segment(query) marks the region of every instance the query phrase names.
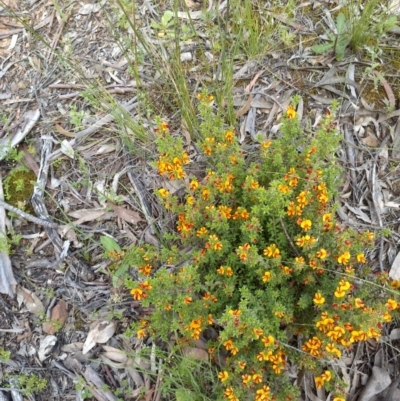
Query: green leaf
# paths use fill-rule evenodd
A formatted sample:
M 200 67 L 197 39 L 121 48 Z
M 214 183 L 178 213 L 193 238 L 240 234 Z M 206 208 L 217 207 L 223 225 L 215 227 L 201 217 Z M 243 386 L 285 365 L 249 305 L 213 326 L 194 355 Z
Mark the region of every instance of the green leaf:
M 150 25 L 151 25 L 152 28 L 157 29 L 162 29 L 162 26 L 158 23 L 154 21 L 152 21 Z
M 161 24 L 165 27 L 167 27 L 172 18 L 173 18 L 174 14 L 172 11 L 168 10 L 166 11 L 165 11 L 161 19 Z
M 336 25 L 338 33 L 339 34 L 344 33 L 346 25 L 346 18 L 344 14 L 342 13 L 341 13 L 337 16 Z
M 335 43 L 326 43 L 328 44 L 315 45 L 311 48 L 316 54 L 320 54 L 324 53 L 333 48 L 334 44 Z
M 346 35 L 344 36 L 339 38 L 336 44 L 335 51 L 335 53 L 337 61 L 341 61 L 344 57 L 346 48 L 350 42 L 351 38 L 350 35 Z
M 121 252 L 121 249 L 117 242 L 113 239 L 107 236 L 102 236 L 100 239 L 102 245 L 105 251 L 108 252 L 116 251 Z

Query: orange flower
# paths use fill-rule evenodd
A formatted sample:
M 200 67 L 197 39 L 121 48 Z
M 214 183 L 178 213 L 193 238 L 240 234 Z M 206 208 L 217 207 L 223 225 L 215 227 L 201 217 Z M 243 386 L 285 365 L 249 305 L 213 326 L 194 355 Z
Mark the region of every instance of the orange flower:
M 356 308 L 361 308 L 365 307 L 365 303 L 359 298 L 356 298 L 354 301 L 354 303 Z
M 227 131 L 225 135 L 225 138 L 227 142 L 231 143 L 233 142 L 234 134 L 232 131 Z
M 254 327 L 253 332 L 255 335 L 257 339 L 263 334 L 263 330 L 261 329 L 255 328 Z
M 189 304 L 193 301 L 192 297 L 188 296 L 187 295 L 184 299 L 184 303 L 188 305 Z
M 140 288 L 135 288 L 130 291 L 131 295 L 133 295 L 134 300 L 141 300 L 146 297 L 146 295 L 144 291 Z

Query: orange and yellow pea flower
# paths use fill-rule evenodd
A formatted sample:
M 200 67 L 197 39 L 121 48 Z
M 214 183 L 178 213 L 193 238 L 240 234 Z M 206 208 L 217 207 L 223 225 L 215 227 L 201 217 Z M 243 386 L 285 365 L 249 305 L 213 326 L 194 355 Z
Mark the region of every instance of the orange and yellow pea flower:
M 229 375 L 227 371 L 223 371 L 218 373 L 218 378 L 219 378 L 221 382 L 225 382 L 227 379 L 228 381 Z
M 305 231 L 307 231 L 311 229 L 312 224 L 311 220 L 307 219 L 305 220 L 304 220 L 300 223 L 300 227 Z
M 277 247 L 276 244 L 272 244 L 266 248 L 263 252 L 265 256 L 272 258 L 278 258 L 280 255 L 280 251 Z
M 290 119 L 292 119 L 296 117 L 296 112 L 292 105 L 289 105 L 287 108 L 286 113 L 286 117 Z
M 323 305 L 325 303 L 325 299 L 320 292 L 317 292 L 314 297 L 313 302 L 317 305 Z
M 338 263 L 343 264 L 341 265 L 346 265 L 348 264 L 351 257 L 351 255 L 349 251 L 346 251 L 337 258 Z

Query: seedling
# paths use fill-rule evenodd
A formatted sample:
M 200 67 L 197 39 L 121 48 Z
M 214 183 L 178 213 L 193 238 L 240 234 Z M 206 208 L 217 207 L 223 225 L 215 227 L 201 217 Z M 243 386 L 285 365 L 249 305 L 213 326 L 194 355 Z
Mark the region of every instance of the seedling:
M 346 47 L 350 44 L 351 40 L 351 36 L 349 28 L 348 23 L 344 14 L 340 13 L 337 17 L 336 22 L 336 33 L 327 32 L 327 35 L 331 42 L 328 43 L 312 46 L 312 50 L 317 54 L 321 54 L 325 53 L 330 50 L 333 49 L 335 55 L 337 60 L 340 61 L 344 58 L 345 52 Z

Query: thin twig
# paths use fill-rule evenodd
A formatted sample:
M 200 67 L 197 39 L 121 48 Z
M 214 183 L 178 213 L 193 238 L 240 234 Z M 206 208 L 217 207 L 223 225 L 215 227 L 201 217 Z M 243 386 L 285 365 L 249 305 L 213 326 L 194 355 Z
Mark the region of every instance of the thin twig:
M 279 220 L 285 235 L 291 246 L 297 257 L 298 256 L 299 258 L 300 254 L 295 246 L 295 245 L 292 240 L 287 231 L 282 218 L 280 216 Z
M 0 201 L 0 207 L 4 207 L 5 209 L 18 215 L 24 218 L 29 221 L 42 226 L 50 228 L 57 228 L 59 224 L 52 222 L 48 221 L 31 215 L 1 200 Z

